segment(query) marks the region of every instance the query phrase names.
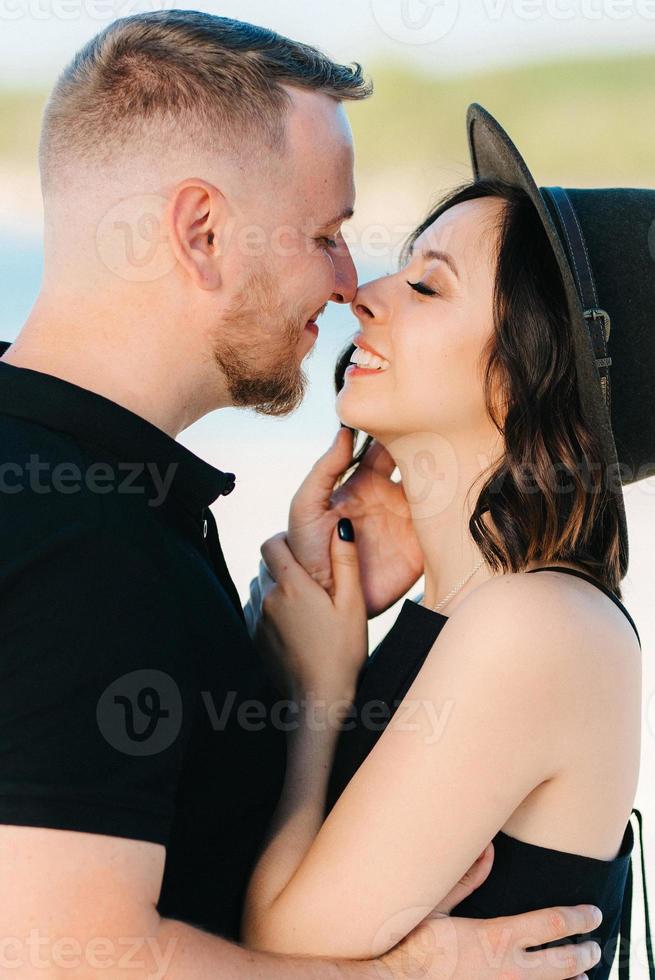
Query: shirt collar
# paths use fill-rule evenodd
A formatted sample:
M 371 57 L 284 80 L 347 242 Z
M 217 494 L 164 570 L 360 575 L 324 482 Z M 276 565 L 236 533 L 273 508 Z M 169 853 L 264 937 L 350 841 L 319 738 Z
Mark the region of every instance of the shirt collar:
M 103 449 L 124 464 L 154 463 L 163 471 L 171 464 L 175 466 L 171 490 L 181 501 L 194 510 L 209 506 L 218 496 L 229 494 L 235 487 L 235 474 L 219 470 L 197 456 L 163 431 L 138 415 L 101 395 L 49 374 L 9 364 L 0 360 L 0 413 L 34 422 L 69 435 L 81 442 Z M 0 357 L 10 346 L 9 342 L 0 342 Z

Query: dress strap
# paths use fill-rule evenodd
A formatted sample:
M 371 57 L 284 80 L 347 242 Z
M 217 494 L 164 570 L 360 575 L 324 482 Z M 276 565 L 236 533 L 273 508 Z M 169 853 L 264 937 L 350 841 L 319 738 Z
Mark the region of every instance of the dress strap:
M 629 863 L 621 913 L 619 951 L 619 980 L 629 980 L 630 976 L 631 942 L 631 928 L 633 889 L 632 854 Z M 643 843 L 643 818 L 641 812 L 634 807 L 631 812 L 636 815 L 639 829 L 640 851 L 640 857 L 645 925 L 646 948 L 649 980 L 655 980 L 655 964 L 650 927 L 650 917 L 647 890 L 645 859 Z

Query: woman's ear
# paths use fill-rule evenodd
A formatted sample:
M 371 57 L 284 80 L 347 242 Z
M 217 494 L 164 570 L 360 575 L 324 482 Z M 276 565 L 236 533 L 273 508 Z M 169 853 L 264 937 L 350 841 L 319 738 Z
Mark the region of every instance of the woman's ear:
M 171 249 L 180 265 L 199 288 L 209 290 L 217 289 L 221 285 L 220 260 L 220 232 L 227 219 L 227 205 L 223 194 L 213 185 L 201 179 L 187 179 L 176 187 L 170 202 L 168 216 Z

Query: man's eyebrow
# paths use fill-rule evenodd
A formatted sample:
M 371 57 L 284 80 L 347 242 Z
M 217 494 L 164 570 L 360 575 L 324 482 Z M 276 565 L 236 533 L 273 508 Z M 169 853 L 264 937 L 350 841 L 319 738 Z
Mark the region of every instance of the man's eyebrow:
M 459 279 L 459 275 L 455 261 L 450 254 L 439 250 L 428 249 L 422 252 L 422 256 L 426 261 L 433 260 L 443 261 L 448 266 L 455 276 L 455 277 Z M 410 249 L 410 256 L 413 256 L 413 245 Z
M 337 216 L 321 224 L 320 228 L 328 228 L 343 221 L 350 219 L 354 214 L 354 209 L 351 207 L 347 207 Z

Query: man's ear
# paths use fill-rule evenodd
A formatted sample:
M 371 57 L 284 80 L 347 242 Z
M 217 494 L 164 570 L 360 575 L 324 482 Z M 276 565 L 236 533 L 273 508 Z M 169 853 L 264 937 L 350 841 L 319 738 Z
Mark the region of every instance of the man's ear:
M 201 179 L 190 178 L 175 187 L 169 206 L 169 224 L 170 244 L 178 262 L 197 286 L 202 289 L 213 290 L 221 285 L 219 241 L 227 219 L 227 203 L 222 193 L 213 185 Z

